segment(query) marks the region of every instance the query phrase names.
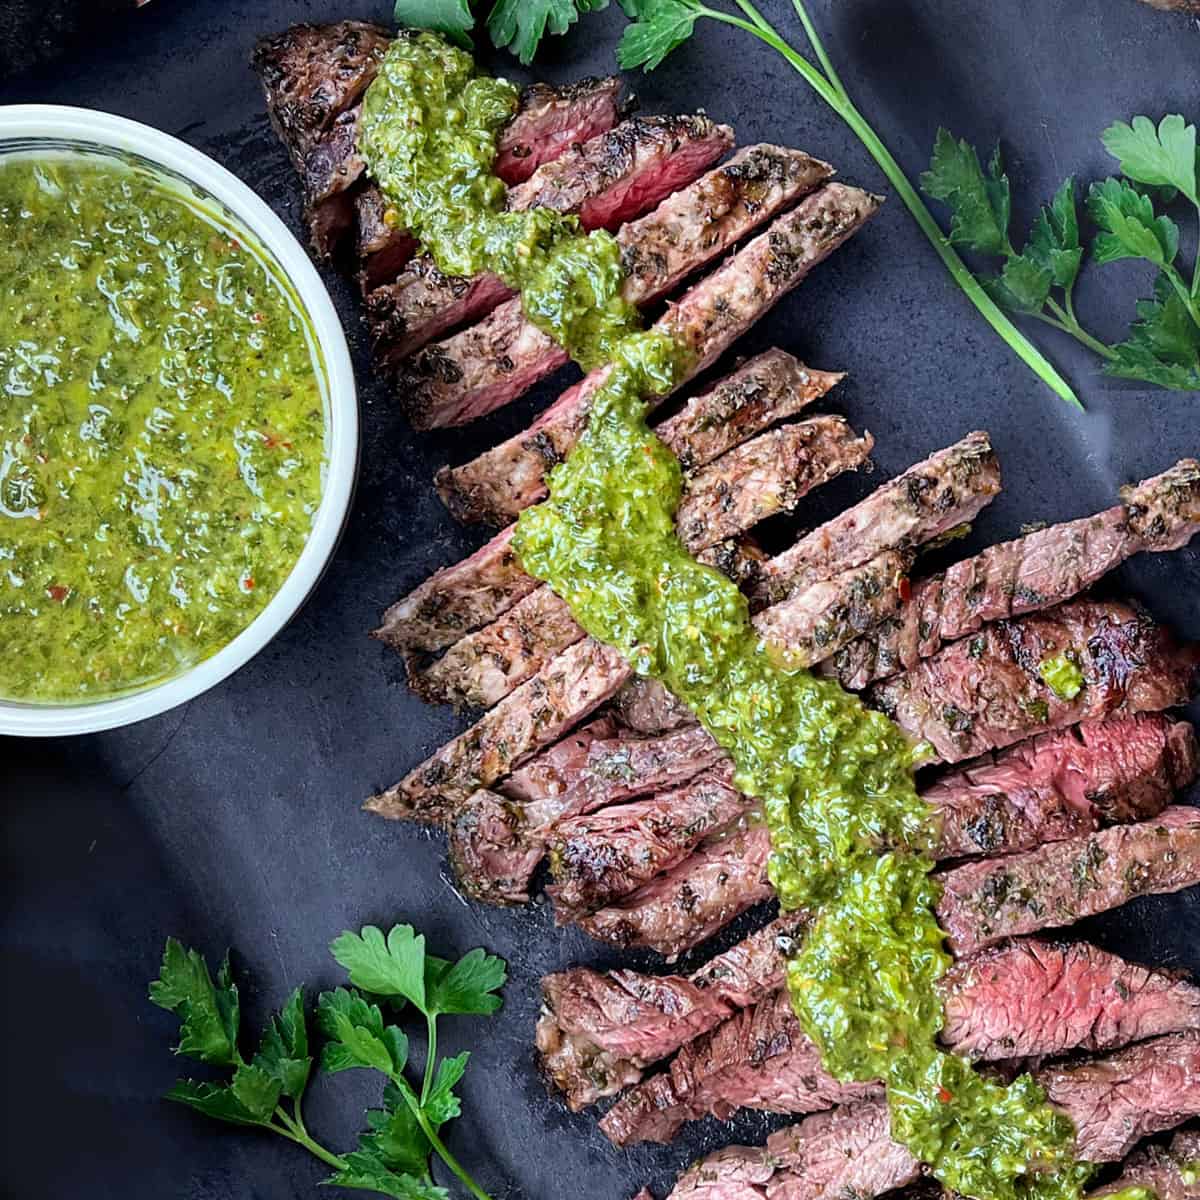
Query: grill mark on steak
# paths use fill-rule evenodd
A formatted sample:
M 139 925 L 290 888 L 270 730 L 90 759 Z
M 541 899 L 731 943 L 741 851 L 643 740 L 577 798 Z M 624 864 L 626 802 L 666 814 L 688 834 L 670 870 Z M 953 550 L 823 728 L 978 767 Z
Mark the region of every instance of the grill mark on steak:
M 1136 824 L 1122 825 L 1015 854 L 1001 860 L 966 863 L 938 875 L 944 892 L 935 909 L 949 946 L 956 954 L 966 954 L 1009 937 L 1049 927 L 1069 925 L 1080 918 L 1115 908 L 1138 896 L 1173 892 L 1200 882 L 1200 809 L 1180 806 L 1166 808 L 1154 818 Z
M 833 183 L 812 194 L 691 289 L 654 325 L 679 341 L 694 357 L 693 375 L 706 368 L 815 266 L 857 231 L 877 210 L 880 200 L 856 189 Z M 590 396 L 606 380 L 609 367 L 594 372 L 561 396 L 530 428 L 459 468 L 443 468 L 437 475 L 438 492 L 460 520 L 504 523 L 545 495 L 545 472 L 568 454 L 586 425 Z
M 690 183 L 733 146 L 733 131 L 701 115 L 633 118 L 583 143 L 575 143 L 560 156 L 542 165 L 526 182 L 509 189 L 505 206 L 512 212 L 544 207 L 562 213 L 576 213 L 584 229 L 611 229 L 648 211 L 676 189 Z M 375 356 L 385 362 L 395 363 L 456 327 L 479 319 L 514 294 L 496 275 L 485 274 L 474 278 L 443 275 L 428 255 L 421 255 L 398 279 L 366 296 L 367 315 Z
M 1062 602 L 1081 592 L 1133 554 L 1179 549 L 1200 529 L 1200 463 L 1184 459 L 1166 472 L 1124 491 L 1122 504 L 1095 516 L 1053 526 L 989 548 L 916 585 L 898 616 L 840 652 L 829 665 L 844 686 L 857 690 L 874 681 L 912 667 L 950 641 L 976 632 L 985 622 L 1009 618 Z
M 1115 715 L 1161 710 L 1186 703 L 1200 681 L 1200 645 L 1179 646 L 1167 630 L 1128 603 L 1069 601 L 1048 611 L 985 625 L 976 635 L 949 644 L 905 673 L 875 685 L 866 693 L 869 702 L 886 713 L 915 739 L 929 742 L 937 758 L 952 762 L 1015 742 L 1039 731 Z M 1041 663 L 1067 654 L 1082 672 L 1083 685 L 1075 698 L 1060 697 L 1039 675 Z
M 846 471 L 865 465 L 875 440 L 869 434 L 859 437 L 843 417 L 821 416 L 775 429 L 732 449 L 686 481 L 676 516 L 676 528 L 688 552 L 694 553 L 720 541 L 731 538 L 775 514 L 792 510 L 808 492 Z
M 1090 1200 L 1101 1200 L 1130 1187 L 1140 1186 L 1149 1189 L 1158 1200 L 1200 1200 L 1200 1178 L 1195 1178 L 1195 1164 L 1200 1161 L 1200 1130 L 1182 1130 L 1174 1136 L 1169 1147 L 1151 1144 L 1136 1152 L 1124 1165 L 1120 1177 L 1113 1182 L 1089 1193 Z M 1185 1171 L 1190 1168 L 1191 1172 L 1185 1182 Z
M 864 1200 L 912 1183 L 921 1173 L 921 1164 L 903 1147 L 891 1140 L 886 1102 L 880 1097 L 810 1116 L 770 1135 L 764 1148 L 730 1147 L 698 1161 L 683 1174 L 668 1200 L 821 1200 Z M 1183 1032 L 1140 1044 L 1098 1060 L 1034 1072 L 1054 1104 L 1071 1118 L 1076 1128 L 1076 1153 L 1085 1160 L 1099 1162 L 1119 1160 L 1143 1135 L 1169 1129 L 1200 1112 L 1200 1036 Z
M 799 151 L 759 144 L 738 152 L 732 159 L 661 202 L 655 210 L 639 220 L 625 224 L 617 234 L 624 272 L 622 295 L 630 304 L 645 305 L 669 293 L 688 275 L 696 271 L 796 199 L 828 179 L 833 169 Z M 417 354 L 400 376 L 400 399 L 416 428 L 431 428 L 468 422 L 507 403 L 569 360 L 566 350 L 524 317 L 519 299 L 512 299 L 476 325 Z
M 1081 731 L 1082 747 L 1072 732 L 1046 735 L 1029 744 L 971 762 L 944 776 L 921 794 L 942 814 L 938 857 L 948 858 L 970 853 L 1008 854 L 1079 836 L 1103 821 L 1157 816 L 1169 802 L 1175 788 L 1184 786 L 1196 776 L 1196 743 L 1190 726 L 1156 715 L 1090 725 Z M 707 854 L 688 860 L 631 895 L 581 923 L 585 929 L 619 945 L 645 945 L 669 954 L 699 943 L 719 928 L 712 913 L 723 910 L 734 916 L 764 897 L 766 851 L 748 835 L 753 853 L 763 855 L 740 865 L 737 873 L 723 879 L 719 870 L 706 871 Z M 698 914 L 694 930 L 687 927 L 688 904 Z M 1041 888 L 1044 880 L 1031 868 L 1031 886 Z M 686 895 L 687 905 L 675 904 L 681 891 Z M 1007 933 L 1033 932 L 1034 925 Z M 716 889 L 711 897 L 703 893 L 707 885 Z M 1008 863 L 1022 862 L 1016 854 Z M 1049 907 L 1049 899 L 1035 902 Z
M 554 825 L 548 840 L 550 869 L 555 882 L 546 889 L 555 906 L 556 924 L 566 924 L 627 894 L 685 859 L 699 842 L 736 820 L 757 803 L 728 784 L 732 772 L 726 762 L 716 771 L 698 777 L 682 787 L 639 800 L 606 808 L 594 813 L 561 819 Z
M 657 425 L 655 434 L 676 456 L 685 471 L 694 472 L 775 423 L 793 416 L 841 382 L 845 374 L 819 371 L 807 367 L 783 350 L 770 349 L 746 362 L 707 391 L 690 399 L 680 412 Z
M 978 430 L 914 466 L 763 565 L 753 599 L 759 608 L 778 603 L 841 571 L 858 566 L 886 550 L 905 551 L 918 547 L 973 519 L 1000 490 L 999 465 L 987 434 Z
M 455 809 L 477 790 L 490 786 L 539 749 L 555 741 L 607 699 L 629 676 L 630 670 L 615 651 L 588 637 L 569 647 L 460 735 L 453 739 L 394 786 L 370 798 L 364 807 L 378 815 L 444 824 Z

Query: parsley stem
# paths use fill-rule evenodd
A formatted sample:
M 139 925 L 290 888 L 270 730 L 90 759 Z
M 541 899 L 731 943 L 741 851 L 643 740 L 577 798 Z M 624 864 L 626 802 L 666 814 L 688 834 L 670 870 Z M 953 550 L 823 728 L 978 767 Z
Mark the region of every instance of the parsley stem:
M 1065 310 L 1052 298 L 1047 299 L 1046 304 L 1059 320 L 1048 322 L 1067 333 L 1097 354 L 1109 360 L 1117 359 L 1117 355 L 1114 350 L 1087 332 L 1081 325 L 1076 317 L 1068 296 Z
M 300 1118 L 292 1119 L 281 1106 L 277 1106 L 274 1115 L 282 1124 L 283 1128 L 273 1124 L 268 1126 L 282 1136 L 302 1146 L 327 1165 L 338 1171 L 345 1171 L 348 1166 L 346 1160 L 328 1150 L 309 1135 Z
M 988 296 L 948 240 L 901 167 L 848 96 L 801 1 L 791 0 L 824 72 L 783 39 L 750 0 L 734 0 L 749 20 L 698 3 L 696 13 L 747 31 L 776 50 L 850 127 L 888 178 L 956 283 L 1005 342 L 1059 397 L 1078 408 L 1083 407 L 1069 384 Z
M 427 1047 L 426 1060 L 421 1095 L 421 1102 L 422 1108 L 427 1103 L 432 1088 L 437 1050 L 437 1016 L 426 1012 L 427 1038 Z
M 492 1200 L 488 1193 L 484 1192 L 457 1160 L 441 1140 L 436 1130 L 429 1122 L 421 1104 L 413 1090 L 401 1074 L 393 1079 L 399 1091 L 424 1134 L 436 1153 L 476 1200 Z

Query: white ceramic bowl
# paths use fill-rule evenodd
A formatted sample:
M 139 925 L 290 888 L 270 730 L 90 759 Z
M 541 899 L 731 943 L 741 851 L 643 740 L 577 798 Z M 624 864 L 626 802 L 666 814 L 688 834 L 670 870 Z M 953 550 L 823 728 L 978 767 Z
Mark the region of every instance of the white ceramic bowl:
M 352 367 L 342 328 L 324 286 L 306 253 L 272 210 L 244 183 L 198 150 L 151 127 L 115 115 L 65 106 L 23 105 L 0 107 L 0 154 L 72 150 L 132 155 L 194 187 L 228 210 L 234 221 L 252 233 L 290 283 L 308 317 L 323 362 L 327 431 L 326 473 L 322 498 L 307 544 L 283 586 L 254 621 L 223 649 L 175 677 L 139 691 L 80 704 L 27 704 L 0 700 L 0 735 L 47 736 L 100 731 L 151 717 L 189 700 L 221 681 L 260 651 L 296 613 L 320 577 L 335 548 L 351 500 L 358 458 L 358 409 Z

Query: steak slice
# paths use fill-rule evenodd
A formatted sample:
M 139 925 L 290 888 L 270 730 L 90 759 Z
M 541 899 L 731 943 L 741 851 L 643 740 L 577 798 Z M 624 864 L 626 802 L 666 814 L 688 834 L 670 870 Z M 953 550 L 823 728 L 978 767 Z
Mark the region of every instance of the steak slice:
M 706 368 L 815 266 L 857 231 L 877 210 L 880 200 L 859 190 L 835 183 L 826 185 L 728 259 L 718 269 L 694 286 L 654 326 L 679 340 L 693 354 L 693 375 Z M 561 396 L 529 429 L 459 468 L 442 468 L 437 477 L 439 491 L 452 512 L 462 520 L 504 523 L 545 495 L 545 472 L 565 458 L 585 428 L 590 397 L 607 377 L 608 367 L 596 370 Z
M 908 560 L 905 554 L 892 550 L 886 550 L 861 565 L 852 567 L 758 613 L 753 619 L 754 626 L 764 637 L 786 647 L 790 661 L 800 666 L 810 666 L 823 660 L 898 609 L 907 575 Z
M 941 1038 L 959 1053 L 975 1059 L 996 1060 L 1026 1056 L 1059 1055 L 1076 1048 L 1097 1053 L 1164 1034 L 1187 1030 L 1200 1030 L 1200 988 L 1169 973 L 1131 963 L 1086 943 L 1065 944 L 1024 939 L 985 950 L 953 966 L 939 983 L 945 1018 Z
M 1191 726 L 1159 714 L 1141 714 L 1042 734 L 999 753 L 973 760 L 922 789 L 923 798 L 937 809 L 940 821 L 940 842 L 943 858 L 1008 853 L 1089 833 L 1104 823 L 1136 821 L 1156 816 L 1197 776 L 1197 742 Z
M 671 1194 L 671 1200 L 863 1200 L 912 1183 L 923 1168 L 906 1149 L 891 1140 L 886 1102 L 879 1097 L 808 1117 L 770 1135 L 765 1148 L 731 1147 L 704 1158 L 686 1170 Z M 1053 1102 L 1075 1123 L 1077 1153 L 1086 1160 L 1098 1162 L 1118 1160 L 1144 1135 L 1173 1127 L 1200 1112 L 1200 1035 L 1181 1033 L 1134 1046 L 1101 1059 L 1035 1072 Z
M 379 63 L 393 35 L 381 26 L 358 21 L 342 21 L 325 25 L 297 24 L 278 34 L 262 38 L 253 49 L 252 64 L 260 78 L 270 119 L 298 171 L 303 174 L 310 152 L 337 117 L 355 104 L 374 77 Z
M 381 625 L 371 635 L 400 652 L 411 650 L 433 652 L 451 645 L 468 632 L 486 624 L 506 612 L 540 586 L 538 581 L 524 571 L 511 545 L 513 528 L 502 531 L 472 555 L 456 564 L 439 570 L 385 612 Z
M 867 462 L 875 440 L 868 434 L 861 438 L 841 416 L 821 416 L 773 429 L 731 450 L 687 480 L 676 514 L 677 532 L 691 554 L 743 532 L 776 513 L 790 511 L 809 491 L 848 470 L 857 469 Z
M 1039 731 L 1110 716 L 1161 710 L 1186 703 L 1200 682 L 1200 645 L 1179 646 L 1168 631 L 1128 603 L 1070 601 L 1051 610 L 986 625 L 972 637 L 948 645 L 910 671 L 872 686 L 866 697 L 916 739 L 928 742 L 937 758 L 952 762 L 1010 744 Z M 1080 682 L 1077 694 L 1060 694 L 1041 677 L 1048 664 L 1068 661 L 1078 669 Z
M 1118 1179 L 1088 1194 L 1095 1200 L 1116 1195 L 1127 1188 L 1138 1187 L 1146 1188 L 1159 1200 L 1200 1200 L 1200 1174 L 1195 1167 L 1200 1161 L 1200 1130 L 1183 1130 L 1175 1135 L 1169 1147 L 1153 1144 L 1140 1149 L 1126 1162 Z
M 734 538 L 728 539 L 706 548 L 695 555 L 698 561 L 719 571 L 736 584 L 747 595 L 755 584 L 760 565 L 766 561 L 767 555 L 754 538 L 744 534 Z
M 540 166 L 558 157 L 576 143 L 587 141 L 618 124 L 625 107 L 620 100 L 623 83 L 616 77 L 600 78 L 590 77 L 561 88 L 539 83 L 522 89 L 516 112 L 497 137 L 497 158 L 492 169 L 510 187 L 526 182 Z M 359 278 L 364 295 L 393 279 L 414 254 L 417 245 L 405 230 L 388 221 L 386 201 L 373 185 L 364 190 L 358 209 L 359 221 L 358 249 L 363 263 Z
M 1009 937 L 1049 927 L 1068 925 L 1081 918 L 1117 907 L 1138 896 L 1173 892 L 1200 882 L 1200 809 L 1180 806 L 1166 808 L 1158 816 L 1136 824 L 1115 826 L 1099 832 L 1044 846 L 1000 859 L 968 863 L 939 874 L 943 895 L 935 909 L 951 950 L 960 956 Z
M 536 751 L 554 742 L 612 695 L 631 672 L 615 651 L 588 637 L 563 651 L 535 676 L 392 787 L 370 798 L 364 807 L 378 815 L 444 824 L 455 808 L 480 788 L 487 788 Z
M 770 851 L 770 838 L 765 825 L 749 821 L 702 843 L 690 857 L 619 901 L 581 919 L 578 924 L 588 935 L 621 949 L 636 946 L 651 948 L 672 961 L 681 953 L 706 940 L 742 912 L 773 894 L 765 873 Z
M 730 771 L 727 767 L 701 776 L 678 789 L 661 792 L 649 798 L 605 808 L 596 813 L 571 817 L 556 823 L 548 841 L 551 872 L 555 882 L 547 890 L 555 905 L 556 924 L 565 924 L 626 895 L 683 860 L 705 838 L 722 829 L 751 809 L 757 803 L 729 785 Z
M 643 214 L 679 188 L 687 186 L 733 146 L 733 131 L 702 115 L 632 118 L 584 143 L 575 143 L 558 157 L 542 165 L 526 182 L 508 190 L 507 203 L 509 211 L 524 211 L 537 206 L 577 215 L 584 229 L 612 229 Z M 482 317 L 514 293 L 491 273 L 471 278 L 442 275 L 428 255 L 422 255 L 395 281 L 367 296 L 367 314 L 375 355 L 393 363 L 455 328 Z
M 626 727 L 639 733 L 654 736 L 696 724 L 695 715 L 659 681 L 650 677 L 635 676 L 616 694 L 611 705 L 613 713 Z
M 943 643 L 976 632 L 985 622 L 1012 617 L 1062 602 L 1081 592 L 1134 553 L 1178 549 L 1200 530 L 1200 463 L 1184 459 L 1169 470 L 1124 492 L 1124 503 L 1095 516 L 1056 525 L 995 546 L 950 567 L 944 574 L 919 582 L 898 615 L 840 652 L 829 666 L 846 687 L 857 689 L 908 668 L 938 651 Z
M 301 170 L 305 216 L 313 249 L 320 258 L 330 258 L 354 222 L 355 208 L 354 189 L 363 176 L 366 164 L 356 149 L 360 108 L 356 106 L 338 115 L 327 132 L 320 137 L 306 157 Z
M 602 973 L 582 966 L 542 978 L 543 1009 L 537 1025 L 537 1046 L 542 1074 L 564 1094 L 569 1107 L 575 1112 L 640 1080 L 643 1068 L 664 1058 L 745 1007 L 783 986 L 785 961 L 807 922 L 802 914 L 787 913 L 709 962 L 689 976 L 654 976 L 623 969 Z
M 692 398 L 678 413 L 657 425 L 654 433 L 678 458 L 685 472 L 694 472 L 775 423 L 798 414 L 802 409 L 828 392 L 844 378 L 843 374 L 812 370 L 781 349 L 769 349 L 740 366 L 706 392 Z
M 816 529 L 762 567 L 754 598 L 759 608 L 778 603 L 839 572 L 862 564 L 885 550 L 906 551 L 932 540 L 971 520 L 1000 490 L 999 465 L 986 433 L 977 431 L 926 459 L 884 485 L 856 505 Z
M 685 277 L 714 259 L 748 233 L 829 178 L 833 169 L 801 152 L 768 145 L 750 146 L 666 200 L 647 216 L 623 226 L 617 235 L 624 273 L 622 296 L 631 304 L 646 305 L 673 291 Z M 566 350 L 524 317 L 519 299 L 512 299 L 474 327 L 426 349 L 412 360 L 401 376 L 401 401 L 417 428 L 440 427 L 468 422 L 507 403 L 569 360 Z

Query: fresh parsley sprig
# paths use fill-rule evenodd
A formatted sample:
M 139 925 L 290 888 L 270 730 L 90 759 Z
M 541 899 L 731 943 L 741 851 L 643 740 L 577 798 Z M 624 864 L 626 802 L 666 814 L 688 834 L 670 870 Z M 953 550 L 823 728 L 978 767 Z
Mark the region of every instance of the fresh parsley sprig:
M 562 36 L 577 20 L 581 14 L 607 8 L 608 0 L 495 0 L 486 19 L 486 28 L 496 48 L 511 50 L 523 64 L 529 65 L 545 33 Z M 399 25 L 439 31 L 464 46 L 470 46 L 470 34 L 476 24 L 469 0 L 395 0 L 394 17 Z
M 795 48 L 768 22 L 750 0 L 734 0 L 743 16 L 693 0 L 620 0 L 631 23 L 624 31 L 617 53 L 621 67 L 651 70 L 691 36 L 697 20 L 710 19 L 739 28 L 775 49 L 852 129 L 883 171 L 959 287 L 1017 355 L 1061 398 L 1082 408 L 1070 385 L 1016 326 L 972 273 L 949 241 L 901 167 L 850 98 L 820 38 L 802 0 L 791 0 L 813 56 L 812 60 Z
M 951 241 L 972 251 L 1002 259 L 1001 273 L 979 279 L 986 292 L 1005 310 L 1035 318 L 1075 338 L 1104 359 L 1108 375 L 1147 381 L 1169 389 L 1200 390 L 1200 255 L 1190 285 L 1178 269 L 1179 230 L 1172 218 L 1156 212 L 1154 200 L 1168 203 L 1183 194 L 1200 210 L 1200 172 L 1195 127 L 1173 114 L 1156 125 L 1144 116 L 1113 124 L 1103 135 L 1104 146 L 1118 159 L 1123 178 L 1109 178 L 1090 186 L 1086 211 L 1099 230 L 1091 244 L 1091 260 L 1100 265 L 1123 259 L 1144 259 L 1158 268 L 1154 299 L 1137 303 L 1137 317 L 1126 340 L 1110 347 L 1084 329 L 1074 310 L 1073 289 L 1084 260 L 1074 178 L 1068 178 L 1037 218 L 1022 251 L 1016 251 L 1010 239 L 1010 189 L 997 148 L 985 169 L 973 147 L 941 128 L 938 133 L 929 170 L 921 178 L 922 189 L 951 209 Z
M 168 939 L 159 976 L 150 986 L 150 1000 L 180 1018 L 180 1040 L 175 1052 L 233 1072 L 227 1083 L 180 1080 L 166 1096 L 219 1120 L 269 1131 L 303 1146 L 335 1171 L 329 1182 L 342 1187 L 373 1191 L 404 1200 L 449 1200 L 448 1192 L 432 1180 L 431 1155 L 438 1156 L 476 1200 L 491 1200 L 443 1144 L 440 1128 L 462 1113 L 455 1089 L 466 1070 L 469 1054 L 437 1059 L 437 1020 L 442 1015 L 490 1015 L 499 1009 L 507 970 L 503 961 L 476 948 L 454 963 L 427 953 L 424 938 L 407 925 L 397 925 L 386 935 L 373 925 L 340 935 L 330 947 L 334 957 L 347 972 L 351 986 L 320 994 L 317 1005 L 317 1026 L 327 1039 L 320 1057 L 321 1067 L 330 1074 L 352 1069 L 374 1069 L 386 1078 L 381 1108 L 367 1113 L 367 1127 L 354 1151 L 338 1155 L 315 1140 L 305 1125 L 301 1104 L 313 1068 L 303 990 L 295 989 L 279 1012 L 271 1017 L 255 1054 L 247 1061 L 240 1049 L 240 1003 L 227 955 L 214 980 L 202 955 Z M 384 1007 L 399 1009 L 410 1003 L 425 1019 L 427 1038 L 426 1059 L 419 1089 L 408 1080 L 409 1040 L 403 1029 L 385 1017 Z

